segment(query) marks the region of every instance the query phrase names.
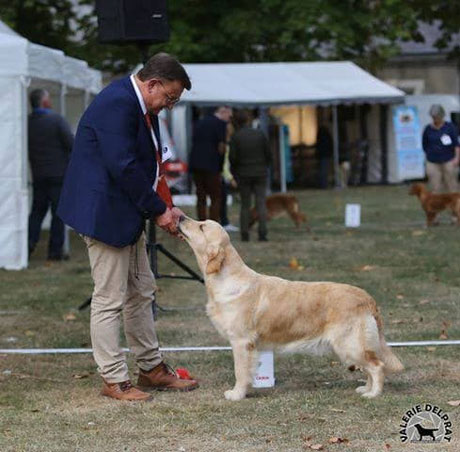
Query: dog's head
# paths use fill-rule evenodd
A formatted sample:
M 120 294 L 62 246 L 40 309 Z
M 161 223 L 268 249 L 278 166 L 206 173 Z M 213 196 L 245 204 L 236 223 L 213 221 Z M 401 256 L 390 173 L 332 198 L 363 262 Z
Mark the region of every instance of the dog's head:
M 206 274 L 210 274 L 219 272 L 225 258 L 225 248 L 229 245 L 230 241 L 228 234 L 217 222 L 211 220 L 201 221 L 196 221 L 188 217 L 183 216 L 179 221 L 178 230 L 193 250 L 201 267 Z
M 420 196 L 422 193 L 426 191 L 424 184 L 420 183 L 416 183 L 412 184 L 409 190 L 409 194 L 412 195 Z

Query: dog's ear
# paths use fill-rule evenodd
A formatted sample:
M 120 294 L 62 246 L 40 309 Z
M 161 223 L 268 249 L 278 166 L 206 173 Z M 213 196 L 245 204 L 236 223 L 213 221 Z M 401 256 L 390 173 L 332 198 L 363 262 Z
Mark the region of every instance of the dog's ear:
M 210 274 L 219 272 L 221 268 L 223 262 L 225 258 L 225 251 L 221 245 L 217 246 L 209 246 L 207 253 L 208 259 L 206 267 L 206 274 Z

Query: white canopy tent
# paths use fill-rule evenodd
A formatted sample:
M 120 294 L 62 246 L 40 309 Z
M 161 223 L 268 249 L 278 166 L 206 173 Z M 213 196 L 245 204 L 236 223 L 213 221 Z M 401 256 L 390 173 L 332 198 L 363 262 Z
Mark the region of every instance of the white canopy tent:
M 312 104 L 325 106 L 330 105 L 361 103 L 395 103 L 403 101 L 404 93 L 378 79 L 351 62 L 333 62 L 263 63 L 217 64 L 189 64 L 185 65 L 192 82 L 192 90 L 183 94 L 183 102 L 199 105 L 216 105 L 225 104 L 237 106 L 251 106 L 268 107 L 277 105 Z
M 28 89 L 39 87 L 47 89 L 52 95 L 57 111 L 66 116 L 72 126 L 76 125 L 81 114 L 93 95 L 101 89 L 102 83 L 101 73 L 89 68 L 86 62 L 65 56 L 63 52 L 32 43 L 20 36 L 0 21 L 0 268 L 13 269 L 26 268 L 28 260 L 27 231 L 29 205 L 27 139 Z
M 400 103 L 404 101 L 404 93 L 378 79 L 351 62 L 333 62 L 256 63 L 208 64 L 188 64 L 184 66 L 192 81 L 192 88 L 190 92 L 185 92 L 179 105 L 172 113 L 173 138 L 178 149 L 183 149 L 182 159 L 187 157 L 183 153 L 189 146 L 189 136 L 183 132 L 189 117 L 186 105 L 206 106 L 227 105 L 237 107 L 267 107 L 291 105 L 308 105 L 331 106 L 333 115 L 334 153 L 336 180 L 338 171 L 338 140 L 337 105 L 368 104 L 381 104 Z M 284 168 L 281 167 L 282 190 L 286 188 Z M 284 157 L 279 162 L 284 163 Z

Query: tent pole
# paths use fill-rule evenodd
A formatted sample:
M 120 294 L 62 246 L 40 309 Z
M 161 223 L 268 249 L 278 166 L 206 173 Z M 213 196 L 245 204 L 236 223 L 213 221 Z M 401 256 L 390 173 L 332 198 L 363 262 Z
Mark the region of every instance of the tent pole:
M 85 90 L 84 95 L 84 109 L 85 111 L 88 107 L 90 102 L 90 92 L 87 90 Z
M 60 111 L 61 115 L 65 118 L 66 114 L 66 99 L 67 87 L 65 84 L 61 84 L 60 99 Z M 63 249 L 62 251 L 64 256 L 70 256 L 70 245 L 69 232 L 69 228 L 66 224 L 64 227 L 64 240 Z
M 333 153 L 334 173 L 334 177 L 335 187 L 338 188 L 340 187 L 339 166 L 339 149 L 338 122 L 337 105 L 332 105 L 333 129 Z

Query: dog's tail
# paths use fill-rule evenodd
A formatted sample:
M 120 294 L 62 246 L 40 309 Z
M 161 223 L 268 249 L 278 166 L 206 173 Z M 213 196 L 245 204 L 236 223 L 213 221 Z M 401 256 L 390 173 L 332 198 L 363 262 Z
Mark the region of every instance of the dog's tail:
M 403 371 L 404 367 L 398 357 L 393 353 L 391 349 L 386 342 L 383 333 L 383 321 L 377 309 L 376 315 L 374 317 L 378 330 L 380 351 L 379 352 L 380 358 L 383 362 L 385 366 L 384 370 L 386 374 L 393 373 L 398 373 Z
M 384 370 L 385 374 L 396 373 L 401 372 L 404 368 L 402 364 L 395 354 L 392 351 L 386 342 L 383 335 L 383 322 L 378 312 L 376 312 L 374 316 L 370 316 L 366 318 L 366 348 L 376 353 L 378 358 L 384 363 Z
M 385 373 L 398 373 L 403 371 L 404 367 L 399 358 L 395 355 L 387 344 L 382 336 L 380 340 L 380 347 L 381 351 L 382 359 L 385 365 Z

